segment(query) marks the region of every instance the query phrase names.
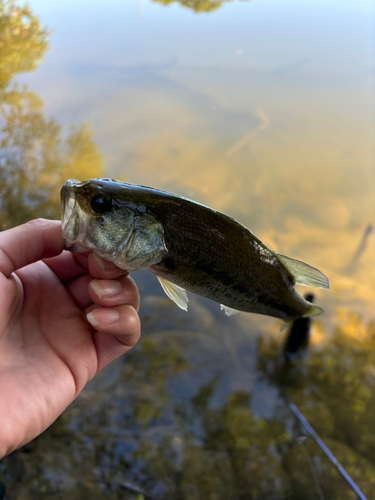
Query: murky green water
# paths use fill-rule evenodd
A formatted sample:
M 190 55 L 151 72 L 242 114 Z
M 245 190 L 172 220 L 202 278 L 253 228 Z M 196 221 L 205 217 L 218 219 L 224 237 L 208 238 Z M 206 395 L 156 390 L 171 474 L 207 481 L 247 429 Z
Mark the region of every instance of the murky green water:
M 31 0 L 30 11 L 19 11 L 21 3 L 0 1 L 0 224 L 1 230 L 38 216 L 59 217 L 59 186 L 67 179 L 107 176 L 170 190 L 232 215 L 247 226 L 271 248 L 319 267 L 330 279 L 332 289 L 313 293 L 326 314 L 313 321 L 308 352 L 292 361 L 284 360 L 284 335 L 274 319 L 242 313 L 228 318 L 221 313 L 218 305 L 191 295 L 189 313 L 182 312 L 164 296 L 154 276 L 142 272 L 134 275 L 141 292 L 142 341 L 131 352 L 99 374 L 64 414 L 39 438 L 0 462 L 0 478 L 8 487 L 7 499 L 113 499 L 239 500 L 256 499 L 356 499 L 354 493 L 297 421 L 287 405 L 294 402 L 369 500 L 375 498 L 375 237 L 370 229 L 375 223 L 373 68 L 373 4 L 368 1 L 279 1 L 161 0 L 54 2 Z

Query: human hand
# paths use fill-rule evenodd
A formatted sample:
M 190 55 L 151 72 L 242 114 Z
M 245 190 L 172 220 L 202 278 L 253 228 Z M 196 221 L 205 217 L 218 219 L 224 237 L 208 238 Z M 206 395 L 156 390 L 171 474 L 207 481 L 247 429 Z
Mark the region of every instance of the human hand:
M 94 254 L 72 254 L 63 250 L 64 245 L 60 222 L 39 219 L 0 233 L 0 454 L 0 458 L 28 442 L 46 429 L 78 395 L 88 381 L 100 370 L 129 349 L 138 341 L 140 334 L 140 324 L 137 312 L 139 305 L 139 296 L 135 283 L 126 272 L 109 263 L 103 268 L 103 261 L 95 259 Z

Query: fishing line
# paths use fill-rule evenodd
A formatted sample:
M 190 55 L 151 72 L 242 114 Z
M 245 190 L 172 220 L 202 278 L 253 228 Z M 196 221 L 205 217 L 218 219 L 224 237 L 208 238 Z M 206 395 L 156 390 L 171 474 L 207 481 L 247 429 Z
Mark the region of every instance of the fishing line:
M 304 447 L 304 442 L 307 438 L 305 436 L 297 438 L 297 443 L 308 464 L 315 483 L 318 493 L 320 500 L 325 500 L 325 498 L 319 482 L 318 476 L 317 476 L 314 465 L 308 452 L 305 446 Z

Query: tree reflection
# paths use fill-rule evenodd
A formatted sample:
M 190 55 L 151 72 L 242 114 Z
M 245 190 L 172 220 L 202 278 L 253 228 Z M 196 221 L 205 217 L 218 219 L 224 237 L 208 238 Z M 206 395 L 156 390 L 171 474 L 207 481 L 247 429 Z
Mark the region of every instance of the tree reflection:
M 258 368 L 263 378 L 280 389 L 283 398 L 287 401 L 293 401 L 319 435 L 365 494 L 370 495 L 375 485 L 374 464 L 375 466 L 373 422 L 375 417 L 375 320 L 365 326 L 356 314 L 343 311 L 337 311 L 337 326 L 332 335 L 321 348 L 311 353 L 305 363 L 300 362 L 295 364 L 285 362 L 280 354 L 279 341 L 274 338 L 263 338 L 259 340 Z M 338 498 L 339 484 L 332 484 L 326 488 Z
M 171 434 L 157 444 L 142 439 L 137 454 L 145 465 L 142 472 L 148 479 L 148 486 L 161 479 L 167 487 L 170 498 L 193 499 L 201 498 L 246 500 L 251 499 L 317 499 L 321 493 L 325 498 L 352 499 L 354 494 L 312 439 L 300 439 L 304 432 L 291 414 L 287 404 L 280 404 L 273 418 L 256 418 L 251 409 L 251 394 L 237 391 L 229 395 L 226 404 L 212 409 L 211 401 L 217 386 L 217 379 L 213 379 L 211 383 L 202 387 L 192 401 L 193 411 L 177 441 L 180 449 L 176 449 L 176 438 Z M 354 326 L 358 332 L 358 317 L 350 314 L 341 319 L 332 337 L 322 349 L 312 354 L 306 365 L 294 365 L 284 360 L 280 339 L 259 339 L 258 366 L 261 375 L 273 386 L 278 387 L 285 402 L 293 399 L 339 461 L 366 495 L 371 495 L 375 486 L 374 463 L 375 465 L 373 423 L 375 416 L 374 364 L 375 358 L 375 322 L 370 323 L 361 339 L 351 336 Z M 191 433 L 192 421 L 200 430 L 195 435 Z
M 219 340 L 220 329 L 226 329 L 234 350 L 239 348 L 234 339 L 235 318 L 230 327 L 207 310 L 194 317 L 194 308 L 186 315 L 162 299 L 153 301 L 153 310 L 142 317 L 143 340 L 126 358 L 111 366 L 97 378 L 104 386 L 84 391 L 74 404 L 38 439 L 1 461 L 0 474 L 8 489 L 7 498 L 79 499 L 88 494 L 92 499 L 111 498 L 140 499 L 142 495 L 126 489 L 127 481 L 150 493 L 153 498 L 184 500 L 317 499 L 317 491 L 312 466 L 325 498 L 344 500 L 353 498 L 353 494 L 310 437 L 305 443 L 298 439 L 303 432 L 288 408 L 288 402 L 293 401 L 366 495 L 371 495 L 375 487 L 375 441 L 373 427 L 375 416 L 375 322 L 364 325 L 358 315 L 337 311 L 337 327 L 331 336 L 305 360 L 292 363 L 283 358 L 280 337 L 261 337 L 258 343 L 257 368 L 250 368 L 281 395 L 272 417 L 255 413 L 252 392 L 228 390 L 227 396 L 214 400 L 220 382 L 228 377 L 228 347 Z M 87 125 L 71 129 L 67 138 L 63 138 L 59 125 L 54 120 L 43 117 L 41 100 L 26 88 L 17 86 L 11 79 L 19 72 L 33 70 L 47 48 L 47 33 L 29 11 L 16 6 L 14 1 L 0 1 L 0 229 L 6 228 L 37 216 L 57 217 L 59 210 L 58 191 L 62 182 L 70 177 L 85 178 L 100 175 L 101 159 Z M 181 4 L 198 12 L 218 9 L 224 2 L 185 2 L 181 0 Z M 203 343 L 208 337 L 203 368 L 189 362 L 188 345 L 196 357 Z M 197 380 L 198 389 L 193 397 L 180 397 L 189 383 L 185 377 L 190 372 Z M 220 369 L 209 364 L 220 358 Z
M 171 4 L 176 2 L 183 6 L 192 10 L 197 13 L 204 13 L 202 12 L 208 13 L 218 9 L 223 6 L 223 4 L 234 1 L 232 0 L 152 0 L 155 2 L 167 6 Z M 249 0 L 239 0 L 243 2 Z
M 196 499 L 203 498 L 219 500 L 278 499 L 312 500 L 320 497 L 347 500 L 355 498 L 352 491 L 311 438 L 300 439 L 305 434 L 285 403 L 293 399 L 330 449 L 366 495 L 371 495 L 375 487 L 373 422 L 375 417 L 374 375 L 375 357 L 375 321 L 363 326 L 357 315 L 342 312 L 337 314 L 337 326 L 334 333 L 324 346 L 312 353 L 306 363 L 299 362 L 295 364 L 285 361 L 280 337 L 259 339 L 257 362 L 260 376 L 279 389 L 282 400 L 272 418 L 256 417 L 251 408 L 251 392 L 235 391 L 228 396 L 224 405 L 213 407 L 212 401 L 219 382 L 219 377 L 214 377 L 210 383 L 203 385 L 182 414 L 179 427 L 172 426 L 155 440 L 143 437 L 133 455 L 143 465 L 140 473 L 147 490 L 158 492 L 163 486 L 165 492 L 156 498 Z
M 202 498 L 216 500 L 287 500 L 317 500 L 319 490 L 326 498 L 349 500 L 354 498 L 351 490 L 312 439 L 300 439 L 305 433 L 288 408 L 288 401 L 293 401 L 364 493 L 370 497 L 375 488 L 373 423 L 375 416 L 374 365 L 375 322 L 363 326 L 356 315 L 340 312 L 337 316 L 337 326 L 333 335 L 304 362 L 291 363 L 284 360 L 281 336 L 259 338 L 257 356 L 258 374 L 272 386 L 279 389 L 281 397 L 272 416 L 265 417 L 254 411 L 251 391 L 232 391 L 218 403 L 214 403 L 224 372 L 219 372 L 208 382 L 202 383 L 193 398 L 180 399 L 178 390 L 172 391 L 170 386 L 184 387 L 184 376 L 197 370 L 185 356 L 189 340 L 186 324 L 179 333 L 172 330 L 157 332 L 155 320 L 150 325 L 144 320 L 145 330 L 142 342 L 104 376 L 106 390 L 86 391 L 55 424 L 36 440 L 4 460 L 7 472 L 2 478 L 10 490 L 9 499 L 20 498 L 25 491 L 36 496 L 44 491 L 44 498 L 79 498 L 88 491 L 91 498 L 141 498 L 133 491 L 143 491 L 155 499 L 197 500 Z M 193 351 L 201 347 L 193 340 Z M 360 338 L 352 335 L 354 330 L 361 333 Z M 215 331 L 215 324 L 209 327 Z
M 31 12 L 28 6 L 19 7 L 14 0 L 0 0 L 0 87 L 4 88 L 17 73 L 34 70 L 48 48 L 48 44 L 47 40 L 49 33 L 45 28 L 41 28 L 39 21 Z
M 48 31 L 40 26 L 38 19 L 33 15 L 28 7 L 20 7 L 12 0 L 0 0 L 0 186 L 0 231 L 36 217 L 59 218 L 60 211 L 59 190 L 62 183 L 69 177 L 84 178 L 99 176 L 102 169 L 101 155 L 93 141 L 88 125 L 82 125 L 71 129 L 67 137 L 63 138 L 60 126 L 52 119 L 43 117 L 41 100 L 25 86 L 21 87 L 11 80 L 17 73 L 34 70 L 48 48 Z

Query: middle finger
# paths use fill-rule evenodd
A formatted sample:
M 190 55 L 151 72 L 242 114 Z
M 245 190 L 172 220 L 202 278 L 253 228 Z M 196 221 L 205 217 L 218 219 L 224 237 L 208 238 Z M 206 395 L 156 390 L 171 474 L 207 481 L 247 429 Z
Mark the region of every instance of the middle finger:
M 94 303 L 102 307 L 112 307 L 123 304 L 128 304 L 134 307 L 137 312 L 139 308 L 139 295 L 137 287 L 133 279 L 128 276 L 123 276 L 119 278 L 110 280 L 103 280 L 95 279 L 90 282 L 89 289 L 89 295 Z

